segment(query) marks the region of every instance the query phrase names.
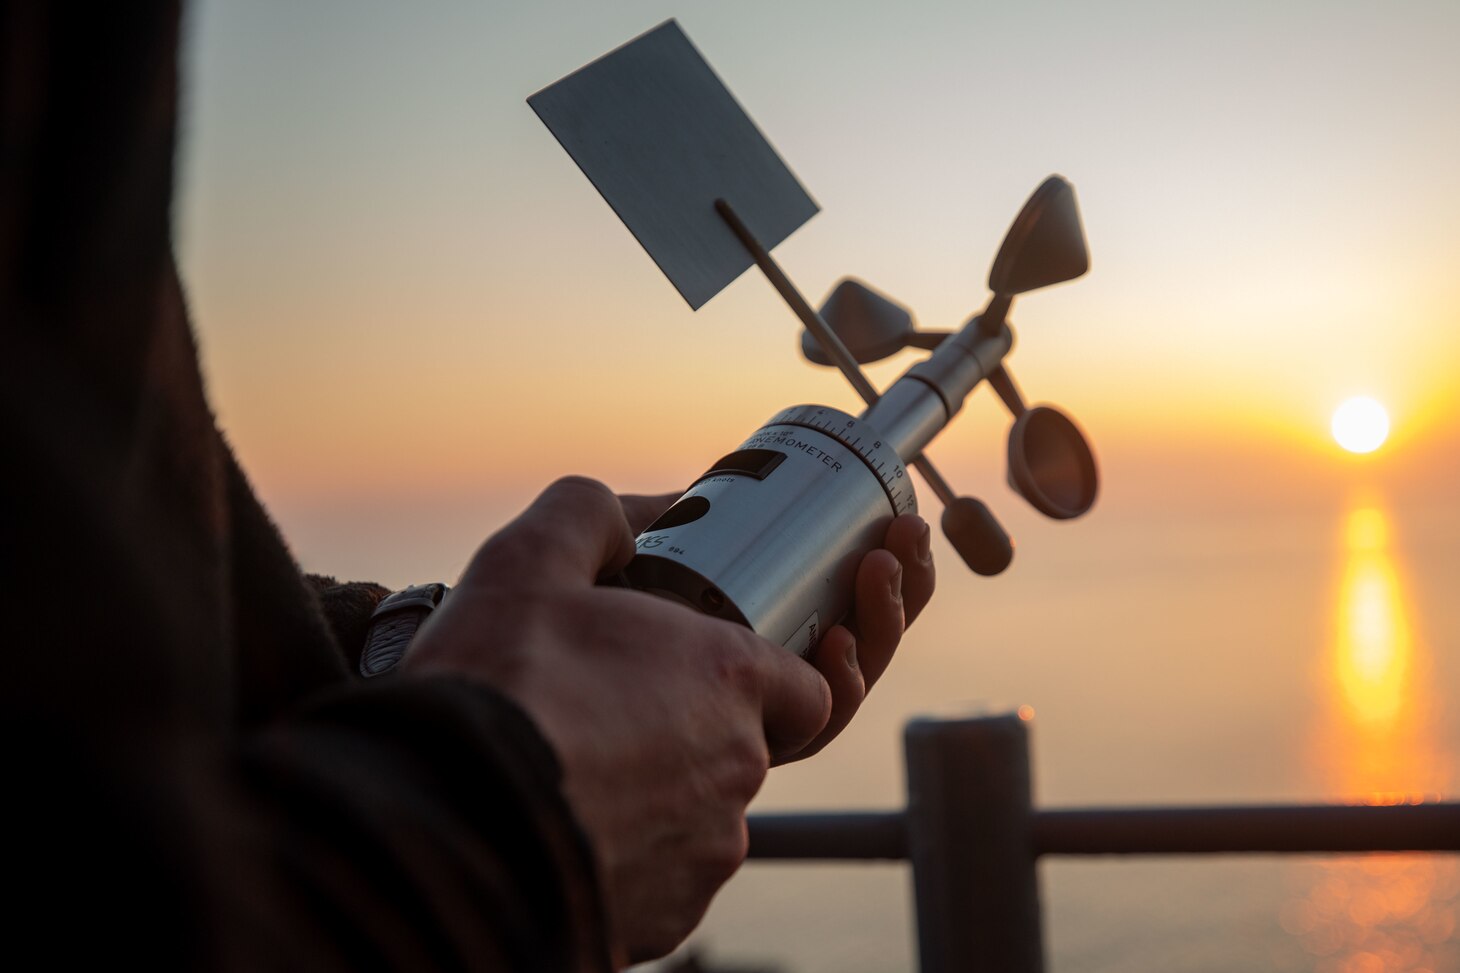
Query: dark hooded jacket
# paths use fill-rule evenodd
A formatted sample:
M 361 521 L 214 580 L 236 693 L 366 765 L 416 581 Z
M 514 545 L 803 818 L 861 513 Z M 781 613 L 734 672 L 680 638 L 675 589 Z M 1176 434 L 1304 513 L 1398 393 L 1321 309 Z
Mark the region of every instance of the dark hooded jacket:
M 5 871 L 11 897 L 3 949 L 53 969 L 123 962 L 149 969 L 584 969 L 608 964 L 590 851 L 562 799 L 554 756 L 532 724 L 511 702 L 479 686 L 447 679 L 362 682 L 350 662 L 378 588 L 327 589 L 343 645 L 216 428 L 208 407 L 170 245 L 170 212 L 176 120 L 178 11 L 171 3 L 71 4 L 0 0 L 0 407 L 4 413 L 3 676 Z

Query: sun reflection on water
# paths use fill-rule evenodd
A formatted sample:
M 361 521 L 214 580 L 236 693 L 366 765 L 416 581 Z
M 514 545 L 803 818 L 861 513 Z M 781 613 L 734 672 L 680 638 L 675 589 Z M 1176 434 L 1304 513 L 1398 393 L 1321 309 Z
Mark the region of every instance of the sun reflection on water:
M 1339 614 L 1335 658 L 1339 683 L 1354 722 L 1378 731 L 1392 728 L 1402 713 L 1410 674 L 1413 646 L 1396 569 L 1388 550 L 1388 523 L 1380 509 L 1363 506 L 1349 513 L 1345 528 L 1346 564 L 1338 595 Z
M 1425 660 L 1406 601 L 1399 557 L 1392 544 L 1389 517 L 1380 506 L 1361 503 L 1347 514 L 1343 527 L 1343 564 L 1337 588 L 1331 653 L 1324 677 L 1331 704 L 1318 755 L 1330 795 L 1350 803 L 1395 804 L 1440 800 L 1449 784 L 1450 755 L 1441 753 L 1433 722 L 1433 701 L 1425 679 Z M 1460 969 L 1460 943 L 1456 942 L 1457 913 L 1460 909 L 1460 868 L 1452 855 L 1373 855 L 1318 863 L 1300 869 L 1306 889 L 1284 906 L 1279 921 L 1312 958 L 1314 973 L 1435 973 Z

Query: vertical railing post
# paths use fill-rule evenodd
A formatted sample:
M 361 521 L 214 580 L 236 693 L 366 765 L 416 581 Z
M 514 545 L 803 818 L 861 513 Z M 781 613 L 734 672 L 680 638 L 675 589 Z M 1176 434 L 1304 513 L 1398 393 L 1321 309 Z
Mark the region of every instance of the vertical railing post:
M 1038 886 L 1031 837 L 1031 778 L 1027 722 L 1013 714 L 953 720 L 915 719 L 905 730 L 908 799 L 907 818 L 909 855 L 913 870 L 921 973 L 1043 973 L 1043 943 Z

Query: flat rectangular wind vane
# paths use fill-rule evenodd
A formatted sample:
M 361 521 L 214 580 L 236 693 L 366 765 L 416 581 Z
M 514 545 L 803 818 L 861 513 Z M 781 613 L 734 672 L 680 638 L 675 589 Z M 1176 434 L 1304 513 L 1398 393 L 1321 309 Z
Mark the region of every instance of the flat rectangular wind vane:
M 529 104 L 694 310 L 699 308 L 753 264 L 748 252 L 714 209 L 715 199 L 724 198 L 767 249 L 775 247 L 819 210 L 815 203 L 673 19 L 648 32 L 528 98 Z

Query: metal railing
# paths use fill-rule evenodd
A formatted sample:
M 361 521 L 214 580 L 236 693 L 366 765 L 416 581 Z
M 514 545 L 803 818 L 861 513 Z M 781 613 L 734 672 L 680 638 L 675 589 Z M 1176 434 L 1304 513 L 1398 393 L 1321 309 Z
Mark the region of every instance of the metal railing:
M 1242 853 L 1460 852 L 1460 803 L 1371 806 L 1315 805 L 1117 808 L 1045 810 L 1033 808 L 1027 722 L 1014 714 L 955 720 L 915 720 L 906 726 L 907 808 L 893 812 L 848 812 L 751 815 L 751 859 L 842 860 L 906 860 L 912 864 L 920 970 L 924 973 L 1037 973 L 1044 970 L 1042 922 L 1036 864 L 1041 855 L 1138 855 Z

